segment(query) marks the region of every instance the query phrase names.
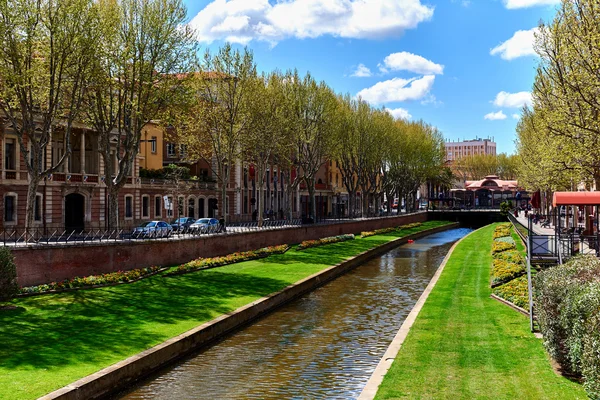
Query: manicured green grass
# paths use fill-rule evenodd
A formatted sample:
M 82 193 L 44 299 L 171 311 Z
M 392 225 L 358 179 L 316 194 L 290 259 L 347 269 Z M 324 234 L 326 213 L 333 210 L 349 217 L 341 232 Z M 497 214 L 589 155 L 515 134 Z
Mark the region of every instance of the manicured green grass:
M 171 338 L 218 316 L 236 309 L 359 253 L 392 240 L 401 235 L 396 233 L 376 236 L 299 251 L 291 250 L 281 255 L 173 277 L 156 276 L 128 285 L 17 299 L 10 303 L 18 308 L 12 310 L 0 310 L 0 400 L 36 398 Z M 446 224 L 448 222 L 432 221 L 403 232 L 402 236 Z
M 384 380 L 377 395 L 377 399 L 403 398 L 418 399 L 564 399 L 587 398 L 581 386 L 555 374 L 540 339 L 535 338 L 529 330 L 528 318 L 510 308 L 490 298 L 489 279 L 490 275 L 492 233 L 495 225 L 491 225 L 471 234 L 456 247 L 436 285 L 427 300 Z

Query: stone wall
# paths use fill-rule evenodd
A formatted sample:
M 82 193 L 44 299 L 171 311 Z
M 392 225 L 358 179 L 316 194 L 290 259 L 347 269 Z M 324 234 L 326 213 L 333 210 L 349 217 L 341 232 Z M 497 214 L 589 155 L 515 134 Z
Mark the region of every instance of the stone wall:
M 289 228 L 178 239 L 138 241 L 106 244 L 102 243 L 73 244 L 57 247 L 39 247 L 33 246 L 13 249 L 17 267 L 18 281 L 21 286 L 31 286 L 65 279 L 158 265 L 163 266 L 178 265 L 200 257 L 210 257 L 224 255 L 239 251 L 252 250 L 267 246 L 289 243 L 298 243 L 302 241 L 343 234 L 354 233 L 418 222 L 427 221 L 427 213 L 380 218 L 362 221 L 347 221 L 325 225 L 311 225 Z

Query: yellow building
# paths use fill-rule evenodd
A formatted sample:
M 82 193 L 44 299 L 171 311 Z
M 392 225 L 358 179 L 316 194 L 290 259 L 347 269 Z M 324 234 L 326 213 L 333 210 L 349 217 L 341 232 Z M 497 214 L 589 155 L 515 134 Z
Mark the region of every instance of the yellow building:
M 140 161 L 140 168 L 155 170 L 163 168 L 163 146 L 164 132 L 162 127 L 155 123 L 151 122 L 143 128 L 141 138 L 139 157 Z

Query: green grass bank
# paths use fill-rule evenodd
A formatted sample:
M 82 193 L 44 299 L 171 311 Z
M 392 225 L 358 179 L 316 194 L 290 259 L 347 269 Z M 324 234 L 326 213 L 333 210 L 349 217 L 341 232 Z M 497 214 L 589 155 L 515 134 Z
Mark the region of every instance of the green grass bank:
M 0 399 L 34 399 L 160 343 L 221 315 L 227 313 L 360 253 L 400 237 L 447 224 L 447 222 L 430 221 L 411 229 L 298 251 L 293 249 L 284 254 L 183 275 L 167 277 L 157 275 L 132 284 L 16 299 L 11 302 L 15 309 L 0 311 Z
M 490 273 L 493 224 L 473 233 L 458 244 L 448 261 L 436 285 L 427 300 L 377 393 L 376 399 L 408 398 L 414 399 L 587 399 L 582 386 L 556 374 L 552 369 L 549 357 L 543 347 L 542 342 L 529 331 L 528 318 L 491 298 Z

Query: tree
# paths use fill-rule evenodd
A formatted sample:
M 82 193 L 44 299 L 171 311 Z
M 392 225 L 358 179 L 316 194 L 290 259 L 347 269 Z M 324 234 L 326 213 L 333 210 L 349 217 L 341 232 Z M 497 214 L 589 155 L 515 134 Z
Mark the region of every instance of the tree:
M 0 110 L 16 136 L 22 157 L 28 173 L 28 183 L 25 228 L 33 227 L 37 187 L 40 181 L 59 169 L 71 153 L 70 138 L 74 122 L 81 116 L 82 98 L 89 75 L 91 62 L 95 56 L 92 45 L 98 41 L 99 20 L 91 0 L 0 0 L 0 81 Z M 49 160 L 47 153 L 57 130 L 65 134 L 65 152 L 58 160 Z
M 553 21 L 548 24 L 541 24 L 536 40 L 535 48 L 540 57 L 540 61 L 533 89 L 533 111 L 537 124 L 543 125 L 536 131 L 548 136 L 550 140 L 545 142 L 554 148 L 547 151 L 554 156 L 553 163 L 563 171 L 578 172 L 580 180 L 592 180 L 600 187 L 600 100 L 597 94 L 597 89 L 600 85 L 600 47 L 597 40 L 600 35 L 600 10 L 596 0 L 563 0 Z
M 100 28 L 102 40 L 95 43 L 93 70 L 90 87 L 86 92 L 86 120 L 97 131 L 99 139 L 99 151 L 104 163 L 105 182 L 108 193 L 108 228 L 118 227 L 118 195 L 131 173 L 139 148 L 142 129 L 146 124 L 162 115 L 172 104 L 174 96 L 182 87 L 185 75 L 193 66 L 196 43 L 191 30 L 186 25 L 186 9 L 180 0 L 108 0 L 96 2 L 102 22 Z
M 334 120 L 333 115 L 335 108 L 335 96 L 329 87 L 323 82 L 317 83 L 309 72 L 302 79 L 296 71 L 286 73 L 284 89 L 286 98 L 286 121 L 293 137 L 296 157 L 296 162 L 302 173 L 302 179 L 306 184 L 309 193 L 310 203 L 310 215 L 316 218 L 315 185 L 315 176 L 321 166 L 327 159 L 330 154 L 332 135 Z
M 176 134 L 179 142 L 186 145 L 190 160 L 202 158 L 211 164 L 220 186 L 222 218 L 227 221 L 227 190 L 233 165 L 243 157 L 242 144 L 245 135 L 249 134 L 252 118 L 249 108 L 256 77 L 256 69 L 252 52 L 245 48 L 243 52 L 233 49 L 229 43 L 213 54 L 209 50 L 204 54 L 203 72 L 192 74 L 188 89 L 188 101 L 174 121 Z
M 262 227 L 264 204 L 263 190 L 267 169 L 270 164 L 276 164 L 280 167 L 286 164 L 286 160 L 291 154 L 291 143 L 288 129 L 284 123 L 285 101 L 283 88 L 284 78 L 278 71 L 254 77 L 252 81 L 252 87 L 248 109 L 251 117 L 248 132 L 243 138 L 242 146 L 244 150 L 244 160 L 254 164 L 256 168 L 255 178 L 258 192 L 257 194 L 258 224 Z

